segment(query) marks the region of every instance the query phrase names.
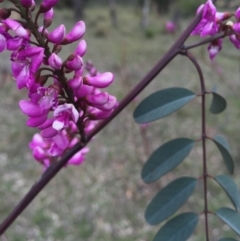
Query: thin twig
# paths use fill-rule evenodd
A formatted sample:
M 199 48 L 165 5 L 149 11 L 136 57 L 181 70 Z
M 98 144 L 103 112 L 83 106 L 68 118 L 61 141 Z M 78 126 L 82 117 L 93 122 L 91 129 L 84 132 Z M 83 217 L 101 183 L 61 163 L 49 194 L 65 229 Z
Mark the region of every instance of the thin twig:
M 202 96 L 201 94 L 202 104 L 201 103 L 202 108 L 202 140 L 203 168 L 203 173 L 204 193 L 204 212 L 203 210 L 205 217 L 205 227 L 206 241 L 209 241 L 209 235 L 208 218 L 208 214 L 209 212 L 208 207 L 207 190 L 208 192 L 207 185 L 207 179 L 209 175 L 208 176 L 207 167 L 206 148 L 206 118 L 205 101 L 206 91 L 204 78 L 202 70 L 198 62 L 194 56 L 189 52 L 186 52 L 185 56 L 193 63 L 198 73 L 200 80 Z

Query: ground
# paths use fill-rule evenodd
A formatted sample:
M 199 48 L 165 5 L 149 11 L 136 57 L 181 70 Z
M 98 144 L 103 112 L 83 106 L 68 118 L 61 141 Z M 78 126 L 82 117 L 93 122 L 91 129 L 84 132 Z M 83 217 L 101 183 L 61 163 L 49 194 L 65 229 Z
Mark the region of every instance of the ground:
M 68 167 L 61 171 L 13 224 L 6 233 L 2 240 L 20 241 L 96 241 L 150 241 L 160 226 L 153 227 L 149 226 L 144 219 L 144 210 L 149 202 L 159 189 L 175 178 L 183 175 L 200 176 L 202 171 L 201 147 L 200 143 L 196 145 L 188 158 L 172 172 L 164 177 L 155 184 L 147 185 L 142 182 L 140 176 L 141 169 L 148 156 L 158 147 L 169 140 L 179 137 L 199 138 L 201 129 L 200 114 L 200 99 L 196 99 L 181 110 L 162 120 L 154 122 L 145 128 L 141 128 L 133 122 L 132 113 L 136 105 L 146 96 L 156 90 L 174 86 L 189 88 L 193 91 L 199 92 L 200 84 L 194 68 L 184 56 L 178 56 L 162 72 L 135 100 L 90 143 L 91 150 L 84 163 L 78 167 Z M 115 82 L 109 90 L 121 100 L 129 90 L 142 79 L 172 44 L 179 34 L 173 35 L 166 34 L 163 30 L 165 19 L 155 15 L 151 16 L 151 27 L 144 34 L 140 29 L 138 12 L 131 9 L 119 9 L 119 29 L 115 30 L 111 29 L 108 14 L 104 9 L 98 8 L 88 10 L 86 14 L 87 32 L 85 38 L 88 44 L 88 52 L 84 60 L 91 59 L 100 71 L 112 71 L 115 75 Z M 2 77 L 0 108 L 0 197 L 0 220 L 3 220 L 34 183 L 42 173 L 42 167 L 32 159 L 28 144 L 35 130 L 29 130 L 25 125 L 26 118 L 20 111 L 18 107 L 19 100 L 26 98 L 26 92 L 17 90 L 14 82 L 9 77 L 6 82 Z M 222 53 L 218 56 L 215 65 L 208 60 L 206 46 L 193 51 L 199 59 L 205 74 L 207 89 L 211 90 L 217 84 L 218 92 L 226 98 L 228 102 L 227 110 L 222 114 L 216 117 L 207 112 L 207 129 L 208 135 L 213 136 L 217 133 L 225 136 L 229 142 L 235 162 L 235 173 L 234 177 L 239 187 L 240 183 L 239 147 L 240 139 L 239 133 L 240 99 L 239 63 L 240 55 L 226 40 Z M 216 147 L 208 140 L 207 145 L 209 173 L 214 176 L 223 173 L 227 173 L 221 157 Z M 232 206 L 225 193 L 213 181 L 209 181 L 209 206 L 213 211 L 222 206 Z M 203 207 L 203 191 L 201 181 L 194 194 L 178 213 L 184 210 L 192 210 L 201 213 Z M 232 237 L 236 237 L 233 232 L 213 215 L 210 219 L 212 241 L 217 241 L 225 233 Z M 70 11 L 56 12 L 56 24 L 63 20 L 69 30 L 73 24 Z M 194 241 L 204 241 L 203 222 L 202 217 L 195 233 L 189 240 Z M 1 70 L 9 67 L 5 54 L 1 61 Z M 70 47 L 62 51 L 62 56 L 67 56 L 74 47 Z M 189 21 L 185 19 L 181 24 L 183 30 Z M 207 105 L 210 106 L 211 96 L 207 97 Z M 198 38 L 190 38 L 193 43 Z

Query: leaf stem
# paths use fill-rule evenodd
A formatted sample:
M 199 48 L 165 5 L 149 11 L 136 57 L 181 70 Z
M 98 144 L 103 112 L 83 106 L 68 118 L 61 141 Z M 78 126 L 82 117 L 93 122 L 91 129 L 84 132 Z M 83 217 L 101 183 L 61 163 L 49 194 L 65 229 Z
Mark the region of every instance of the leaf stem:
M 204 193 L 204 212 L 203 210 L 205 217 L 205 227 L 206 241 L 209 241 L 209 236 L 208 217 L 209 212 L 208 207 L 208 202 L 207 193 L 208 189 L 207 184 L 207 179 L 209 176 L 207 170 L 207 166 L 206 147 L 206 116 L 205 99 L 206 91 L 204 78 L 202 70 L 198 62 L 194 56 L 188 51 L 187 51 L 185 55 L 194 65 L 198 73 L 200 80 L 201 89 L 202 95 L 201 94 L 202 102 L 201 106 L 202 112 L 202 144 L 203 164 L 203 173 Z

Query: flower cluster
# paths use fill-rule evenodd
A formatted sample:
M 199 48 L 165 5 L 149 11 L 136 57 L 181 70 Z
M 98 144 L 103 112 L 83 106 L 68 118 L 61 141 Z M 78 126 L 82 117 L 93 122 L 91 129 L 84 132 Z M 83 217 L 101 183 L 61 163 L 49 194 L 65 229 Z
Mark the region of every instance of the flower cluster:
M 58 0 L 43 0 L 37 12 L 34 21 L 32 12 L 36 9 L 34 0 L 20 0 L 20 6 L 16 0 L 16 12 L 20 12 L 24 21 L 17 21 L 9 18 L 13 9 L 0 9 L 0 16 L 2 20 L 0 24 L 0 51 L 7 50 L 11 51 L 11 67 L 13 76 L 19 89 L 26 88 L 28 91 L 28 99 L 20 101 L 19 106 L 23 113 L 28 117 L 27 126 L 36 128 L 41 132 L 34 135 L 30 145 L 34 158 L 46 168 L 54 162 L 70 148 L 78 142 L 83 140 L 86 134 L 92 130 L 98 121 L 109 117 L 117 104 L 116 98 L 100 89 L 108 87 L 113 82 L 114 78 L 113 74 L 109 72 L 103 73 L 99 73 L 91 63 L 84 64 L 82 57 L 86 54 L 87 44 L 82 38 L 86 29 L 84 21 L 80 21 L 67 33 L 64 25 L 62 24 L 49 33 L 48 28 L 52 23 L 54 16 L 54 12 L 53 7 L 57 4 Z M 72 53 L 64 60 L 58 55 L 63 46 L 67 45 L 80 40 L 82 39 L 78 44 L 74 52 Z M 67 164 L 79 165 L 84 159 L 84 155 L 88 152 L 88 148 L 84 148 L 73 156 Z M 38 26 L 38 16 L 43 14 L 43 22 L 42 26 Z
M 197 26 L 192 33 L 192 35 L 200 35 L 201 37 L 210 36 L 214 36 L 217 34 L 221 34 L 220 37 L 213 40 L 208 47 L 209 56 L 212 61 L 222 48 L 223 38 L 228 36 L 230 40 L 237 49 L 240 49 L 240 6 L 235 13 L 225 12 L 218 12 L 215 6 L 212 1 L 213 0 L 208 0 L 206 3 L 201 5 L 197 10 L 197 14 L 202 14 L 202 18 L 200 22 Z M 230 21 L 231 17 L 235 17 L 235 22 Z

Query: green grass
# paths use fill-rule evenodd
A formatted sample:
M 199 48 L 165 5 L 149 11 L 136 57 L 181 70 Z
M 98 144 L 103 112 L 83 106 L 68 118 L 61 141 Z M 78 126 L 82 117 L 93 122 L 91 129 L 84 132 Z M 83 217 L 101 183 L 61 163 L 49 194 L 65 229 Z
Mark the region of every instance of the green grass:
M 147 225 L 144 219 L 144 210 L 151 199 L 161 187 L 165 186 L 168 182 L 182 175 L 200 176 L 202 171 L 201 150 L 199 142 L 184 163 L 177 167 L 174 172 L 170 173 L 154 184 L 146 185 L 141 181 L 140 174 L 142 166 L 151 152 L 162 144 L 169 140 L 180 136 L 194 138 L 199 138 L 201 129 L 200 114 L 200 99 L 195 100 L 183 109 L 165 119 L 150 124 L 142 135 L 139 126 L 133 122 L 132 113 L 138 102 L 152 92 L 159 89 L 175 86 L 182 86 L 198 92 L 200 87 L 198 78 L 193 67 L 185 57 L 178 56 L 163 71 L 140 95 L 137 99 L 100 133 L 90 144 L 91 151 L 84 164 L 79 167 L 69 167 L 60 172 L 15 222 L 6 233 L 7 240 L 42 241 L 50 240 L 59 241 L 113 241 L 149 241 L 160 228 Z M 139 27 L 139 13 L 129 9 L 119 8 L 119 29 L 113 30 L 108 18 L 108 12 L 100 8 L 88 10 L 86 14 L 87 32 L 85 38 L 88 44 L 88 52 L 84 60 L 91 59 L 100 71 L 113 71 L 116 77 L 114 84 L 110 87 L 109 92 L 117 96 L 119 100 L 142 78 L 161 57 L 177 38 L 163 33 L 165 19 L 152 15 L 150 21 L 155 34 L 153 38 L 147 39 Z M 42 167 L 34 161 L 27 146 L 35 130 L 28 130 L 25 125 L 26 118 L 18 108 L 18 101 L 22 98 L 26 98 L 25 93 L 17 90 L 13 81 L 9 78 L 7 82 L 1 89 L 0 116 L 0 197 L 0 221 L 6 216 L 34 183 L 42 173 Z M 197 49 L 192 52 L 201 59 L 200 63 L 205 73 L 207 89 L 211 90 L 214 85 L 218 85 L 218 90 L 228 101 L 228 109 L 222 114 L 218 116 L 207 114 L 207 131 L 210 136 L 218 133 L 227 137 L 236 163 L 235 180 L 240 185 L 239 171 L 240 167 L 238 163 L 240 138 L 239 133 L 240 100 L 239 63 L 231 55 L 237 56 L 236 51 L 230 44 L 226 43 L 222 52 L 217 58 L 217 64 L 225 71 L 220 75 L 216 73 L 216 67 L 212 67 L 208 59 L 206 49 Z M 208 142 L 207 149 L 210 174 L 215 175 L 227 172 L 222 159 L 213 143 Z M 230 205 L 228 198 L 214 182 L 210 181 L 209 206 L 213 211 L 222 206 Z M 202 186 L 200 182 L 194 195 L 180 211 L 193 210 L 200 213 L 203 209 Z M 224 232 L 234 236 L 216 217 L 210 217 L 212 241 L 218 240 Z M 56 12 L 57 22 L 51 29 L 64 19 L 68 29 L 73 25 L 70 12 Z M 203 218 L 190 241 L 205 241 L 204 234 Z M 100 27 L 106 30 L 106 35 L 96 38 L 96 32 Z M 71 53 L 74 47 L 64 48 L 61 54 L 66 57 Z M 144 140 L 150 145 L 143 148 L 142 144 Z M 210 106 L 211 95 L 207 99 L 207 105 Z M 187 22 L 181 24 L 186 27 Z

